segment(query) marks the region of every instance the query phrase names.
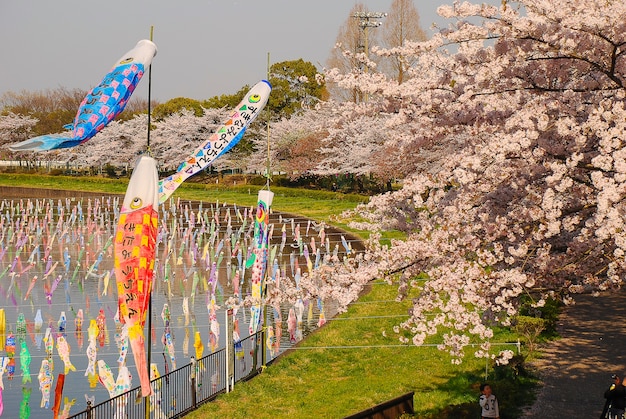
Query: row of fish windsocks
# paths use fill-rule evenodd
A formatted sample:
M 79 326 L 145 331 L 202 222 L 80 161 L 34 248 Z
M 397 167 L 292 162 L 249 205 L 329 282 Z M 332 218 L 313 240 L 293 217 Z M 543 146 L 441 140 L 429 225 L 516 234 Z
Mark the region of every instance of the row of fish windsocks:
M 16 373 L 16 359 L 19 358 L 22 378 L 21 382 L 23 397 L 20 407 L 20 418 L 30 418 L 30 409 L 29 402 L 31 390 L 30 386 L 33 381 L 30 369 L 32 358 L 27 342 L 28 334 L 40 349 L 43 345 L 45 352 L 37 376 L 41 396 L 40 408 L 53 409 L 55 418 L 67 418 L 71 407 L 75 404 L 75 400 L 70 400 L 66 397 L 62 411 L 61 403 L 66 374 L 76 370 L 70 359 L 70 346 L 66 339 L 67 320 L 65 312 L 61 312 L 55 332 L 51 322 L 43 333 L 43 322 L 41 310 L 37 311 L 33 322 L 27 322 L 23 313 L 19 313 L 15 325 L 15 335 L 11 327 L 7 332 L 5 310 L 0 308 L 0 347 L 6 352 L 6 356 L 0 357 L 0 415 L 4 414 L 4 404 L 3 395 L 5 374 L 9 380 L 13 380 Z M 63 364 L 63 371 L 56 376 L 56 386 L 52 388 L 55 382 L 54 369 L 54 347 Z M 82 329 L 83 312 L 81 308 L 76 314 L 75 321 L 77 331 Z M 53 393 L 55 400 L 50 400 Z

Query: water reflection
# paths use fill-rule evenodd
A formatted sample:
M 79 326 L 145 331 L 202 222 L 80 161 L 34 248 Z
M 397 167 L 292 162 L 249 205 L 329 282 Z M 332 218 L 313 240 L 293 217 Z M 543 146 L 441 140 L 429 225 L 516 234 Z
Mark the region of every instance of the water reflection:
M 113 238 L 121 197 L 83 194 L 79 197 L 63 196 L 58 192 L 51 197 L 38 197 L 36 193 L 51 193 L 47 191 L 24 190 L 18 191 L 0 188 L 3 198 L 0 202 L 0 351 L 4 374 L 4 414 L 9 417 L 49 417 L 52 407 L 62 416 L 83 410 L 88 399 L 97 404 L 129 386 L 135 373 L 132 357 L 127 357 L 128 340 L 117 316 L 117 296 L 113 266 Z M 250 271 L 245 265 L 254 232 L 254 209 L 171 200 L 160 207 L 158 240 L 150 331 L 152 374 L 157 376 L 188 363 L 190 355 L 198 357 L 224 346 L 225 304 L 244 301 L 250 293 L 249 284 Z M 309 271 L 354 255 L 353 242 L 327 226 L 302 218 L 273 213 L 270 219 L 270 293 L 291 281 L 298 285 Z M 268 345 L 273 357 L 300 340 L 334 313 L 333 303 L 293 292 L 290 298 L 267 307 Z M 250 314 L 246 307 L 238 307 L 236 311 L 234 336 L 247 337 Z M 237 362 L 244 362 L 242 348 L 236 349 Z M 9 196 L 20 192 L 24 198 Z

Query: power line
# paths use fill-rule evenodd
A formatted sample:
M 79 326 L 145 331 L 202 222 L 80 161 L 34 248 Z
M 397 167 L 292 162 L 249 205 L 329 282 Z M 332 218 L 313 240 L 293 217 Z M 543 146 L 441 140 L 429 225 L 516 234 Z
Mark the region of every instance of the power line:
M 383 348 L 410 348 L 433 347 L 438 347 L 445 344 L 441 343 L 435 343 L 431 344 L 409 345 L 400 344 L 378 345 L 352 345 L 330 346 L 311 346 L 307 347 L 301 346 L 289 348 L 292 350 L 305 350 L 328 349 L 360 349 Z M 521 342 L 510 342 L 490 343 L 491 346 L 513 346 L 517 347 L 519 352 L 521 346 Z M 482 344 L 475 343 L 475 344 L 464 345 L 471 347 L 481 346 Z
M 383 24 L 377 19 L 381 19 L 387 17 L 387 13 L 375 12 L 356 12 L 351 16 L 354 18 L 359 19 L 359 25 L 362 30 L 363 28 L 364 38 L 364 52 L 367 59 L 369 62 L 369 28 L 375 28 L 380 26 Z M 363 69 L 366 74 L 368 71 L 368 65 L 365 65 Z M 367 102 L 368 98 L 366 93 L 364 96 L 364 101 Z

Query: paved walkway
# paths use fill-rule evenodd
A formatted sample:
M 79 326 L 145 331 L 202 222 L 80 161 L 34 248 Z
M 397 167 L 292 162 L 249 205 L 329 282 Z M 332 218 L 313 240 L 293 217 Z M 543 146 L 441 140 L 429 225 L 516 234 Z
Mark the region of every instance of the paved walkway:
M 613 372 L 623 376 L 626 372 L 626 291 L 611 293 L 607 293 L 597 297 L 586 295 L 575 296 L 576 304 L 565 309 L 559 320 L 558 330 L 562 338 L 551 343 L 543 349 L 545 356 L 535 364 L 539 371 L 543 384 L 535 404 L 526 411 L 525 418 L 570 418 L 599 419 L 604 403 L 603 393 L 613 381 L 609 378 Z

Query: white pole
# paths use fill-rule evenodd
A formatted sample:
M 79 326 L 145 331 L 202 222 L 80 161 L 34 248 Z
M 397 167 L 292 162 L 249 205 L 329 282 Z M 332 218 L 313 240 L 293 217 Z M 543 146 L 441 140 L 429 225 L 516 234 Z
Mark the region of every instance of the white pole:
M 225 311 L 226 321 L 226 339 L 225 352 L 226 360 L 225 364 L 226 388 L 226 393 L 229 393 L 234 387 L 234 368 L 233 335 L 233 310 L 234 309 L 230 308 Z

